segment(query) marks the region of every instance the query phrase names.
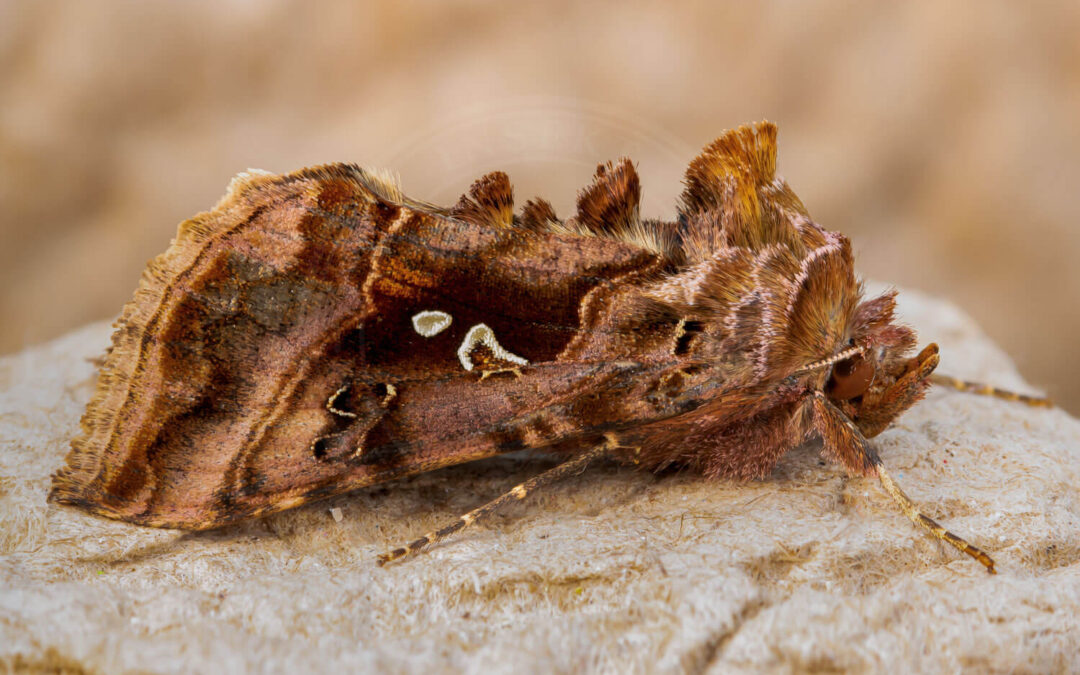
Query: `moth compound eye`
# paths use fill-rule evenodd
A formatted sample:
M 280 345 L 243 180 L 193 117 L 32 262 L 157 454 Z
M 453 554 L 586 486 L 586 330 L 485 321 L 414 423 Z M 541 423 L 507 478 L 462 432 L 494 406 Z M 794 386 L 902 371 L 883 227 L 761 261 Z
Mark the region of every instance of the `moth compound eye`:
M 873 363 L 860 355 L 856 355 L 835 364 L 826 387 L 826 393 L 833 398 L 839 400 L 849 400 L 857 397 L 866 392 L 876 376 L 876 369 Z

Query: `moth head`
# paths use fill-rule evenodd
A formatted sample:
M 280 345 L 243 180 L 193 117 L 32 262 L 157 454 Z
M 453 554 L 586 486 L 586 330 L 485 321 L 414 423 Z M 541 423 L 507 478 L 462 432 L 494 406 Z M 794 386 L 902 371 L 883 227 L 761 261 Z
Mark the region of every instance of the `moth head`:
M 890 291 L 876 298 L 861 303 L 856 307 L 846 330 L 850 337 L 843 349 L 806 368 L 826 372 L 821 380 L 824 393 L 835 402 L 842 402 L 858 407 L 864 397 L 875 398 L 874 394 L 884 391 L 902 375 L 908 362 L 908 354 L 917 341 L 913 330 L 894 321 L 895 291 Z

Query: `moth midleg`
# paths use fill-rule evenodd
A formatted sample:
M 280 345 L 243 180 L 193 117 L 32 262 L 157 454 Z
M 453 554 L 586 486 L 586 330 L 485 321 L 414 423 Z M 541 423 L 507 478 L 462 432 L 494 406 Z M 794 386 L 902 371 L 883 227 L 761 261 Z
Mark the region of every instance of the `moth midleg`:
M 982 383 L 968 381 L 941 374 L 932 374 L 929 379 L 935 384 L 951 387 L 957 390 L 980 395 L 985 395 L 1011 401 L 1020 402 L 1035 407 L 1054 407 L 1054 403 L 1049 398 L 1032 396 L 1001 389 Z
M 522 499 L 541 488 L 581 471 L 591 462 L 607 454 L 616 444 L 614 437 L 609 437 L 605 442 L 579 454 L 568 460 L 518 485 L 494 500 L 463 515 L 453 522 L 436 531 L 431 532 L 408 544 L 378 556 L 377 563 L 381 565 L 409 556 L 491 516 L 508 504 Z

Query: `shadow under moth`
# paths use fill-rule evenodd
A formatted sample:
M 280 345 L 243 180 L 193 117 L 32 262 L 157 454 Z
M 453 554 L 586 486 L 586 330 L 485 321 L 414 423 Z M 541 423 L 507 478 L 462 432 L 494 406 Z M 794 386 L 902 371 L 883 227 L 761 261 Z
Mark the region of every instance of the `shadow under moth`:
M 415 553 L 601 457 L 652 472 L 680 466 L 709 478 L 750 479 L 766 477 L 784 453 L 811 437 L 821 437 L 824 455 L 854 475 L 875 476 L 911 521 L 995 571 L 989 555 L 924 516 L 888 474 L 869 439 L 924 395 L 939 359 L 934 343 L 914 355 L 916 333 L 894 320 L 894 292 L 864 300 L 848 238 L 818 226 L 775 169 L 776 127 L 762 123 L 726 132 L 691 162 L 675 220 L 642 220 L 639 179 L 630 160 L 599 165 L 592 184 L 579 194 L 576 215 L 562 221 L 545 200 L 529 201 L 515 214 L 511 184 L 501 171 L 485 175 L 450 209 L 412 200 L 386 175 L 347 164 L 325 165 L 285 175 L 251 172 L 236 177 L 218 206 L 181 224 L 171 247 L 150 263 L 117 325 L 93 396 L 63 468 L 55 474 L 49 500 L 139 525 L 200 530 L 266 514 L 409 475 L 531 447 L 555 453 L 566 460 L 439 530 L 379 557 L 382 563 Z M 980 391 L 1037 404 L 1047 401 L 986 389 Z M 976 386 L 940 377 L 958 389 Z

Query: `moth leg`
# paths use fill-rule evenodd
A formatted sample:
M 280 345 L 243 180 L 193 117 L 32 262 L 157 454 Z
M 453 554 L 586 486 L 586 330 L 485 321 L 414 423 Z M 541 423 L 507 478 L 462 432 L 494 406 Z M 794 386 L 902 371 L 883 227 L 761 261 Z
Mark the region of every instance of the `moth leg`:
M 463 515 L 452 523 L 438 530 L 431 532 L 408 544 L 378 557 L 377 564 L 381 566 L 389 562 L 410 556 L 494 514 L 507 504 L 524 499 L 528 495 L 542 487 L 555 483 L 563 478 L 580 472 L 591 462 L 607 454 L 616 444 L 612 437 L 605 442 L 570 459 L 516 486 L 506 493 L 486 504 Z
M 824 396 L 819 394 L 813 397 L 812 403 L 815 427 L 824 440 L 826 455 L 837 458 L 851 471 L 858 474 L 876 474 L 883 487 L 910 520 L 935 537 L 944 541 L 984 565 L 990 574 L 996 573 L 993 559 L 982 550 L 944 528 L 935 521 L 922 513 L 918 506 L 905 494 L 886 470 L 880 458 L 869 442 L 852 421 Z
M 1046 397 L 1037 397 L 999 389 L 990 385 L 958 379 L 947 375 L 933 374 L 930 378 L 931 383 L 950 387 L 957 390 L 975 394 L 991 396 L 1010 401 L 1021 402 L 1034 407 L 1045 407 L 1050 408 L 1054 407 L 1053 401 Z
M 948 543 L 960 551 L 970 556 L 985 566 L 989 574 L 996 574 L 995 564 L 992 558 L 982 550 L 944 528 L 935 521 L 922 513 L 918 508 L 896 483 L 878 458 L 875 466 L 879 480 L 884 488 L 911 520 L 934 536 Z

